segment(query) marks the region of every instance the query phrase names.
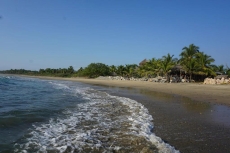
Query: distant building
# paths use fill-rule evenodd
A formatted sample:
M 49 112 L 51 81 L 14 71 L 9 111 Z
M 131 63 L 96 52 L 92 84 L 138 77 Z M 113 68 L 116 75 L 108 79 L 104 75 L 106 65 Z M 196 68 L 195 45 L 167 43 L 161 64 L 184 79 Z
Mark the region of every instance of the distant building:
M 141 66 L 145 64 L 145 63 L 149 61 L 145 59 L 139 63 L 139 66 Z

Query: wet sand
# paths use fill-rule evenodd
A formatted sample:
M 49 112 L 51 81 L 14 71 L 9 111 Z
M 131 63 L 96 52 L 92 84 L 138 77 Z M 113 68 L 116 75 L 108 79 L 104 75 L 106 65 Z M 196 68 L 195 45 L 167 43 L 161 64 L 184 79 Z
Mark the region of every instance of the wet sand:
M 229 152 L 230 148 L 230 98 L 230 85 L 213 85 L 191 84 L 184 84 L 180 83 L 176 84 L 166 84 L 147 82 L 125 81 L 104 80 L 73 78 L 60 78 L 38 77 L 44 79 L 55 79 L 62 80 L 77 81 L 90 84 L 99 89 L 108 92 L 113 95 L 128 97 L 142 103 L 147 108 L 154 119 L 154 133 L 163 139 L 163 140 L 182 152 L 187 152 L 208 153 Z
M 81 78 L 69 78 L 47 77 L 37 77 L 35 78 L 48 79 L 67 80 L 71 81 L 75 81 L 92 84 L 97 85 L 101 85 L 118 87 L 122 87 L 140 89 L 151 91 L 160 92 L 168 94 L 177 95 L 190 98 L 190 99 L 203 102 L 208 102 L 218 104 L 224 104 L 230 106 L 230 85 L 207 85 L 195 83 L 157 83 L 145 81 L 130 81 L 108 80 L 87 79 Z
M 116 94 L 120 96 L 129 97 L 143 104 L 148 109 L 150 114 L 153 116 L 154 130 L 153 132 L 160 137 L 166 142 L 173 146 L 181 152 L 190 153 L 199 152 L 206 153 L 216 153 L 229 152 L 230 148 L 230 123 L 229 119 L 230 115 L 230 107 L 222 105 L 216 105 L 211 103 L 196 101 L 184 97 L 178 96 L 162 93 L 158 93 L 150 91 L 135 89 L 130 89 L 126 88 L 120 89 L 118 93 L 110 93 L 112 94 Z

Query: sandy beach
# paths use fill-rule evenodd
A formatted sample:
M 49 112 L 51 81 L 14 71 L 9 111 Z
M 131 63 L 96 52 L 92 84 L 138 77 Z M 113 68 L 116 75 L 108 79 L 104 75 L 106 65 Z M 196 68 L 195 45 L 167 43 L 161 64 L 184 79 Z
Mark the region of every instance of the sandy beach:
M 207 102 L 220 104 L 224 104 L 230 106 L 230 85 L 206 85 L 199 83 L 159 83 L 144 81 L 134 81 L 106 80 L 93 79 L 79 78 L 69 78 L 49 77 L 35 76 L 36 78 L 47 79 L 54 79 L 61 80 L 76 81 L 91 84 L 98 85 L 111 86 L 125 88 L 130 88 L 141 89 L 151 91 L 164 93 L 168 94 L 177 95 L 190 98 L 190 99 L 203 102 Z
M 145 106 L 153 117 L 154 129 L 154 133 L 167 143 L 173 146 L 181 152 L 191 153 L 198 152 L 207 153 L 228 152 L 230 149 L 230 119 L 229 121 L 230 113 L 230 85 L 206 85 L 194 83 L 157 83 L 142 81 L 129 81 L 107 80 L 76 78 L 38 77 L 35 78 L 45 79 L 75 81 L 90 84 L 100 90 L 100 89 L 109 93 L 109 94 L 116 95 L 133 99 L 139 102 Z

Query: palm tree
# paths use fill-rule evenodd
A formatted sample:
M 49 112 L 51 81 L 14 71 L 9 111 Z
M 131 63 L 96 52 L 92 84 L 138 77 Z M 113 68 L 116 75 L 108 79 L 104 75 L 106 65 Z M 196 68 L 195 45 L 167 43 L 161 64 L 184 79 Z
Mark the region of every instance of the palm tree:
M 146 77 L 152 76 L 156 75 L 159 76 L 160 70 L 160 64 L 161 60 L 159 59 L 151 58 L 153 59 L 149 60 L 138 68 L 138 74 L 143 77 L 145 76 Z
M 73 66 L 69 66 L 68 70 L 67 68 L 68 73 L 72 74 L 73 72 L 74 74 L 74 70 Z
M 143 65 L 141 66 L 139 66 L 137 70 L 137 75 L 138 73 L 139 77 L 141 77 L 145 76 L 146 72 L 146 71 Z
M 170 55 L 169 53 L 165 56 L 163 56 L 161 61 L 160 66 L 161 69 L 166 78 L 167 81 L 168 79 L 168 75 L 171 71 L 171 70 L 175 65 L 177 61 L 177 59 L 172 57 L 175 55 Z
M 110 72 L 113 76 L 117 71 L 117 67 L 114 65 L 112 65 L 108 68 L 110 69 Z
M 39 72 L 41 74 L 45 72 L 45 70 L 44 69 L 40 69 Z
M 195 57 L 198 52 L 199 54 L 199 47 L 194 45 L 195 44 L 190 44 L 189 47 L 185 47 L 183 48 L 181 53 L 180 56 L 181 56 L 180 63 L 185 70 L 187 70 L 190 76 L 190 80 L 191 82 L 193 71 L 193 67 L 191 66 L 195 66 L 195 62 L 194 64 L 195 61 L 193 60 Z
M 126 72 L 126 70 L 124 66 L 123 65 L 119 65 L 117 68 L 117 71 L 118 75 L 124 76 L 124 75 Z
M 185 65 L 183 65 L 184 70 L 188 72 L 192 72 L 188 74 L 190 74 L 190 82 L 192 79 L 192 74 L 200 74 L 198 72 L 199 68 L 199 64 L 196 58 L 194 58 L 189 62 L 185 63 Z M 190 69 L 187 69 L 188 68 Z
M 217 65 L 219 66 L 213 65 L 213 70 L 216 72 L 220 72 L 218 73 L 224 74 L 226 72 L 226 68 L 225 70 L 224 65 Z
M 63 74 L 67 73 L 67 69 L 65 68 L 63 68 L 62 71 Z
M 137 65 L 135 64 L 127 64 L 125 67 L 125 72 L 127 76 L 128 74 L 128 77 L 132 77 L 133 76 L 135 71 L 137 67 Z
M 45 71 L 47 73 L 51 73 L 51 68 L 46 68 Z
M 199 71 L 198 73 L 202 75 L 208 76 L 209 75 L 215 76 L 216 74 L 213 69 L 213 65 L 210 64 L 213 63 L 215 61 L 212 57 L 208 55 L 203 52 L 199 52 L 196 56 L 197 56 L 197 60 L 199 64 Z
M 226 68 L 226 73 L 229 77 L 230 75 L 230 67 L 229 69 L 228 65 L 226 65 L 227 69 Z
M 160 74 L 161 71 L 162 73 L 161 64 L 161 59 L 156 59 L 152 58 L 154 59 L 150 60 L 154 74 L 156 74 L 158 77 Z

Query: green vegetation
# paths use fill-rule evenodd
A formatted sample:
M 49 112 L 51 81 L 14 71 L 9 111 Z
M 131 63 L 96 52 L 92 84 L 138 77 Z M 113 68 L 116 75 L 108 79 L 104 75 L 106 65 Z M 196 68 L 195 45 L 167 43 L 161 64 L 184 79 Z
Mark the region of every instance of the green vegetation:
M 83 71 L 82 69 L 82 75 L 85 76 L 89 77 L 90 78 L 95 78 L 101 76 L 106 76 L 110 75 L 110 70 L 109 66 L 106 65 L 101 63 L 93 63 L 89 64 Z
M 189 76 L 190 81 L 194 79 L 196 80 L 201 78 L 201 80 L 207 77 L 213 77 L 217 74 L 225 74 L 230 76 L 230 69 L 227 65 L 225 69 L 223 65 L 216 66 L 212 63 L 216 61 L 212 57 L 204 53 L 199 51 L 199 47 L 192 44 L 187 47 L 186 46 L 182 48 L 182 52 L 180 54 L 180 59 L 173 58 L 173 55 L 168 54 L 159 59 L 153 58 L 149 60 L 145 60 L 141 62 L 139 66 L 137 64 L 133 64 L 119 65 L 117 66 L 113 65 L 109 66 L 102 63 L 90 63 L 87 67 L 83 68 L 82 67 L 76 71 L 74 69 L 72 65 L 67 68 L 51 69 L 52 68 L 40 69 L 39 71 L 35 71 L 20 69 L 14 69 L 2 71 L 0 73 L 14 74 L 35 75 L 43 76 L 66 77 L 82 77 L 95 78 L 99 76 L 107 76 L 112 75 L 112 76 L 135 77 L 147 77 L 145 78 L 160 76 L 164 76 L 168 80 L 171 75 Z
M 180 53 L 181 58 L 179 63 L 183 66 L 184 70 L 187 71 L 187 72 L 190 76 L 190 80 L 192 79 L 192 75 L 197 68 L 198 64 L 197 59 L 196 61 L 196 56 L 199 52 L 199 47 L 194 45 L 195 44 L 191 44 L 191 45 L 188 46 L 190 47 L 184 47 L 182 50 L 181 55 Z
M 230 69 L 227 65 L 226 73 L 230 78 Z
M 62 77 L 71 77 L 74 73 L 74 69 L 71 65 L 70 67 L 66 69 L 67 68 L 51 69 L 52 68 L 41 69 L 38 71 L 34 71 L 22 69 L 14 69 L 2 71 L 0 73 L 10 74 L 14 74 L 29 75 L 45 76 Z
M 168 79 L 169 73 L 170 73 L 172 69 L 175 65 L 177 61 L 177 59 L 173 58 L 174 55 L 171 56 L 169 53 L 167 56 L 163 56 L 161 60 L 160 61 L 160 67 L 163 73 L 166 78 L 167 81 Z

